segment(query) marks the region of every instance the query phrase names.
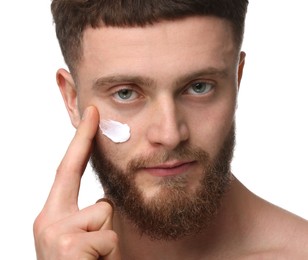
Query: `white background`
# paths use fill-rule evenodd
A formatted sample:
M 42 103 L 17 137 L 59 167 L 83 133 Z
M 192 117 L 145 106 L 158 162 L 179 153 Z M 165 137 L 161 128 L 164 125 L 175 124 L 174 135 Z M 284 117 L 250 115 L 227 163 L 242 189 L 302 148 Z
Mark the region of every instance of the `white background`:
M 49 8 L 50 0 L 15 0 L 2 2 L 0 9 L 0 85 L 0 109 L 1 113 L 0 146 L 1 173 L 0 178 L 1 232 L 1 259 L 35 259 L 35 254 L 32 235 L 32 222 L 43 206 L 53 180 L 55 171 L 74 133 L 55 81 L 56 69 L 64 66 L 55 35 Z M 304 0 L 289 1 L 285 0 L 251 0 L 247 18 L 246 35 L 243 48 L 247 54 L 246 66 L 239 97 L 239 103 L 237 120 L 238 138 L 233 168 L 235 175 L 250 189 L 260 196 L 296 214 L 308 219 L 307 188 L 308 166 L 307 162 L 308 132 L 307 116 L 308 112 L 308 49 L 307 29 L 308 19 Z M 81 207 L 94 203 L 103 193 L 88 167 L 83 180 L 80 201 Z

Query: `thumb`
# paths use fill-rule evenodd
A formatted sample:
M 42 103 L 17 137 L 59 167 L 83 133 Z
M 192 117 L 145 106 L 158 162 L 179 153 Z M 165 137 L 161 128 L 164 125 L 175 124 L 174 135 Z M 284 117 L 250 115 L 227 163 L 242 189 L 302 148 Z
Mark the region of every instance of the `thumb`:
M 110 213 L 106 220 L 100 229 L 107 230 L 112 230 L 113 228 L 113 220 L 114 210 L 114 206 L 113 202 L 109 199 L 105 198 L 103 198 L 99 199 L 96 203 L 104 203 L 109 204 L 110 208 Z

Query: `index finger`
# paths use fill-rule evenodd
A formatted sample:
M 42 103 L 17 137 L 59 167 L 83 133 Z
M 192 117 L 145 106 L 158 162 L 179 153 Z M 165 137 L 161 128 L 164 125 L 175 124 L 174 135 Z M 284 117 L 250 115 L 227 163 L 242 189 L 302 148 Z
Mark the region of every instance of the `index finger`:
M 59 214 L 64 215 L 78 209 L 77 204 L 81 178 L 89 159 L 93 140 L 97 131 L 99 119 L 99 115 L 97 109 L 93 106 L 87 108 L 84 113 L 73 139 L 70 144 L 64 157 L 58 168 L 54 183 L 46 203 L 50 209 L 56 212 L 59 218 Z

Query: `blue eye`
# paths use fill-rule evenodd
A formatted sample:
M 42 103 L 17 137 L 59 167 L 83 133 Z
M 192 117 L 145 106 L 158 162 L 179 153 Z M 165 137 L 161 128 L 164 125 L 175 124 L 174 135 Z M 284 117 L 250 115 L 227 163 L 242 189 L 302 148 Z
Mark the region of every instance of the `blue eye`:
M 118 96 L 122 99 L 129 99 L 132 95 L 132 90 L 128 89 L 123 89 L 117 92 Z
M 206 82 L 199 82 L 191 84 L 191 86 L 187 89 L 187 93 L 195 95 L 201 95 L 206 94 L 212 90 L 213 86 L 213 84 Z
M 123 102 L 124 101 L 131 101 L 137 98 L 138 96 L 138 94 L 133 90 L 128 88 L 124 88 L 117 91 L 113 94 L 113 96 L 115 99 Z

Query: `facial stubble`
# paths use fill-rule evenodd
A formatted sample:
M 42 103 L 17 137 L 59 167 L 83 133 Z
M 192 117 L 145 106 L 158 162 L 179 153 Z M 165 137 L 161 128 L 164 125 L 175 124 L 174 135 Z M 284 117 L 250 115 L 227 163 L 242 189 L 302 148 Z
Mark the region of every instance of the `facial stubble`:
M 162 240 L 174 240 L 182 238 L 188 235 L 195 234 L 205 229 L 211 224 L 219 209 L 222 198 L 230 185 L 231 179 L 230 165 L 232 160 L 235 141 L 235 127 L 233 125 L 229 133 L 225 139 L 223 145 L 215 158 L 211 159 L 208 153 L 200 148 L 187 146 L 183 144 L 171 152 L 165 152 L 149 156 L 132 159 L 128 164 L 126 171 L 120 170 L 110 159 L 105 156 L 104 152 L 95 141 L 91 160 L 92 166 L 98 177 L 104 189 L 106 196 L 113 201 L 117 210 L 133 224 L 137 227 L 141 234 L 147 235 L 153 239 Z M 144 196 L 140 188 L 136 184 L 135 180 L 137 171 L 149 165 L 157 165 L 172 159 L 195 161 L 201 165 L 203 174 L 202 178 L 195 190 L 191 192 L 187 192 L 186 185 L 188 176 L 163 177 L 160 186 L 160 191 L 149 200 L 145 200 Z

